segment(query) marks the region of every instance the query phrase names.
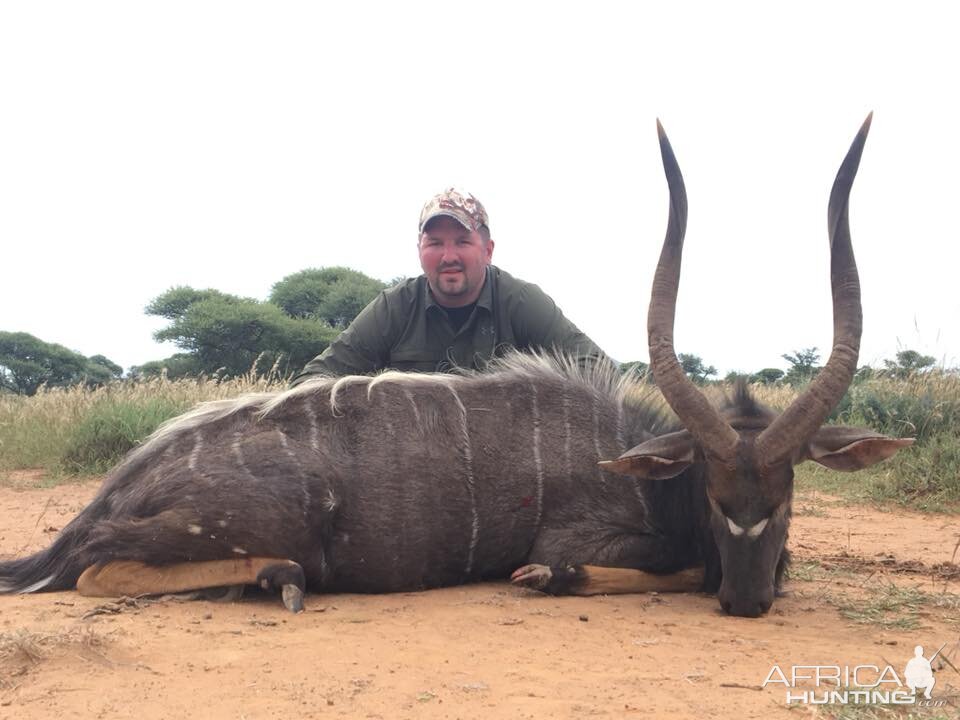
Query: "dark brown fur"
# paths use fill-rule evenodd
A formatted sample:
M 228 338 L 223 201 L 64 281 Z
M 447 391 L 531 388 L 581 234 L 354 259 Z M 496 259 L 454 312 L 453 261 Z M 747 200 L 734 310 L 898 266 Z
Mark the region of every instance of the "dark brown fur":
M 309 586 L 315 590 L 380 592 L 424 588 L 506 576 L 522 563 L 611 565 L 666 573 L 703 562 L 710 541 L 702 523 L 705 506 L 699 467 L 668 483 L 638 480 L 602 471 L 596 464 L 669 427 L 647 400 L 635 398 L 649 389 L 618 377 L 540 358 L 516 356 L 491 373 L 463 376 L 393 376 L 318 382 L 286 393 L 215 404 L 171 423 L 111 473 L 97 497 L 63 532 L 50 548 L 29 558 L 0 563 L 0 581 L 8 591 L 70 588 L 85 567 L 121 558 L 156 565 L 247 556 L 284 557 L 302 564 Z M 738 400 L 750 408 L 748 394 Z

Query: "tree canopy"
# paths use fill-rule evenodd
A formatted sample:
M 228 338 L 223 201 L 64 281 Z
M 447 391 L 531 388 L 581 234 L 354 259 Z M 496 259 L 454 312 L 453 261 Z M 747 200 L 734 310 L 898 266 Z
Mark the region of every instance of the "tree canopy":
M 328 267 L 307 269 L 287 276 L 274 285 L 268 300 L 278 306 L 288 315 L 295 318 L 311 318 L 322 321 L 335 328 L 345 328 L 367 304 L 373 300 L 387 285 L 358 271 L 343 267 Z
M 810 381 L 821 368 L 818 364 L 820 357 L 817 347 L 803 349 L 781 355 L 791 366 L 782 380 L 785 384 L 800 385 Z
M 894 377 L 903 379 L 928 370 L 933 367 L 936 361 L 933 356 L 925 355 L 913 350 L 906 349 L 896 352 L 896 360 L 884 360 L 885 372 L 889 375 Z
M 777 368 L 763 368 L 749 376 L 749 382 L 754 383 L 769 384 L 773 384 L 779 381 L 785 375 L 784 371 Z
M 129 369 L 129 376 L 134 379 L 141 379 L 151 377 L 157 377 L 164 374 L 171 379 L 175 379 L 200 375 L 203 371 L 197 357 L 189 353 L 177 353 L 162 360 L 150 361 L 138 366 L 134 366 Z
M 236 375 L 249 372 L 257 360 L 259 370 L 266 371 L 279 361 L 281 373 L 298 370 L 327 346 L 386 285 L 357 271 L 342 266 L 304 270 L 287 276 L 274 285 L 267 301 L 241 297 L 213 289 L 198 289 L 182 286 L 172 288 L 151 301 L 145 313 L 169 319 L 169 325 L 153 334 L 156 340 L 173 342 L 182 351 L 164 360 L 144 364 L 134 369 L 134 375 L 155 375 L 165 370 L 171 378 L 202 373 Z
M 649 371 L 649 367 L 648 363 L 640 361 L 619 363 L 619 369 L 622 374 L 631 373 L 637 377 L 652 382 L 652 375 Z
M 717 369 L 713 366 L 707 366 L 699 356 L 693 354 L 683 353 L 679 353 L 678 359 L 683 370 L 693 381 L 699 384 L 704 384 L 707 380 L 709 376 L 717 374 Z
M 123 369 L 102 355 L 96 355 L 88 358 L 59 344 L 47 343 L 32 335 L 22 332 L 0 332 L 0 387 L 15 393 L 33 395 L 42 384 L 51 387 L 62 387 L 85 383 L 92 385 L 102 384 L 122 374 Z
M 310 319 L 289 317 L 275 304 L 208 291 L 194 292 L 194 302 L 184 303 L 182 299 L 190 297 L 190 288 L 175 288 L 154 300 L 147 309 L 148 313 L 168 316 L 172 323 L 154 334 L 156 341 L 171 341 L 185 352 L 167 360 L 140 366 L 137 373 L 150 375 L 160 367 L 166 367 L 171 375 L 210 373 L 237 375 L 248 372 L 259 359 L 259 369 L 266 370 L 279 361 L 283 372 L 298 370 L 331 342 L 338 332 L 326 324 Z

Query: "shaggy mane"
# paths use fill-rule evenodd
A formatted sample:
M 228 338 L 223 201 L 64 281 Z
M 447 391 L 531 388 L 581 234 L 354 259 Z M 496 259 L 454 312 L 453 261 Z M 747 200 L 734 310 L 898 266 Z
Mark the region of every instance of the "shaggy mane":
M 484 370 L 457 369 L 454 373 L 406 373 L 390 370 L 371 376 L 316 377 L 290 389 L 271 393 L 253 393 L 230 399 L 204 402 L 185 413 L 165 422 L 128 455 L 116 470 L 130 466 L 147 454 L 154 452 L 190 431 L 224 419 L 240 411 L 254 409 L 259 420 L 265 418 L 289 402 L 305 396 L 329 392 L 331 412 L 337 416 L 336 394 L 340 388 L 351 383 L 367 383 L 368 393 L 377 385 L 384 383 L 402 383 L 413 386 L 446 382 L 455 388 L 464 384 L 520 378 L 533 382 L 549 378 L 576 384 L 616 403 L 622 402 L 627 395 L 646 386 L 629 374 L 621 374 L 612 362 L 586 364 L 577 356 L 562 354 L 512 351 L 504 356 L 491 361 Z

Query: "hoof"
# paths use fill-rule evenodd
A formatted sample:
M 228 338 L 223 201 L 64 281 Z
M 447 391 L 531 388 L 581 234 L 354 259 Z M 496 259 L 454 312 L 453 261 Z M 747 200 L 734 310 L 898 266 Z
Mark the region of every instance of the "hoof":
M 539 590 L 544 590 L 553 578 L 553 572 L 549 566 L 537 564 L 529 564 L 518 569 L 512 573 L 511 578 L 512 584 Z
M 256 582 L 262 589 L 275 592 L 280 591 L 284 606 L 291 611 L 297 613 L 302 612 L 304 607 L 305 577 L 302 567 L 293 561 L 270 565 L 261 570 L 257 577 Z
M 297 613 L 303 612 L 304 608 L 304 593 L 302 589 L 292 584 L 283 585 L 281 594 L 283 603 L 286 608 L 292 612 Z

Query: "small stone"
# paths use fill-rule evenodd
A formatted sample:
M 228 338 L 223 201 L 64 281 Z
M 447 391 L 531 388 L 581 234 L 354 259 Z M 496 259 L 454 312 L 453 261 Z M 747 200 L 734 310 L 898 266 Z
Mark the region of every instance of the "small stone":
M 580 615 L 578 619 L 582 622 L 588 622 L 589 619 L 587 615 Z

